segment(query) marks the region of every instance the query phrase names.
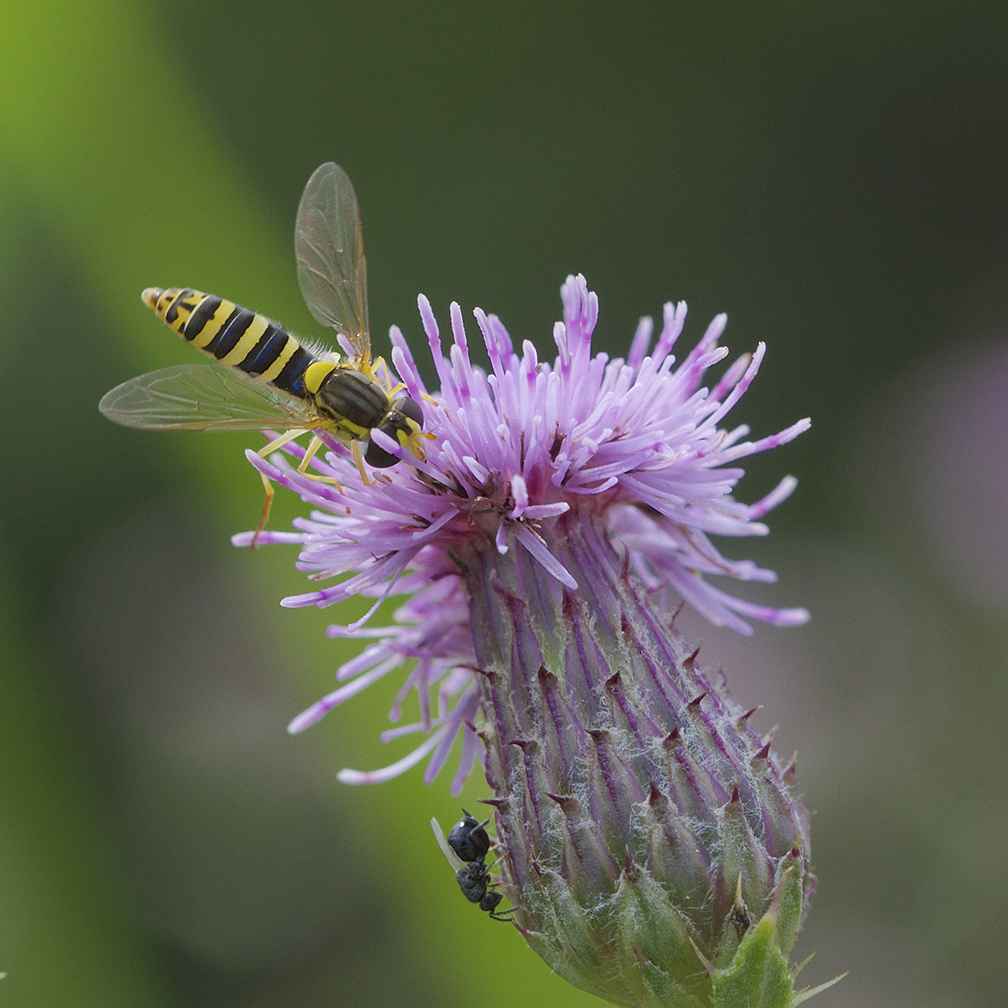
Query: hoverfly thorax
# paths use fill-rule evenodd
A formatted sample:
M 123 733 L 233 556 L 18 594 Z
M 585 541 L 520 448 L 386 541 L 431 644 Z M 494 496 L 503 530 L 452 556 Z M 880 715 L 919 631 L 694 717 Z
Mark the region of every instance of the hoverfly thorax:
M 307 385 L 319 415 L 333 422 L 357 439 L 362 440 L 366 438 L 369 431 L 383 420 L 390 407 L 389 397 L 379 384 L 366 374 L 356 368 L 331 366 L 320 382 L 314 384 L 311 369 L 306 373 Z M 314 367 L 321 369 L 327 366 L 324 362 L 318 362 Z

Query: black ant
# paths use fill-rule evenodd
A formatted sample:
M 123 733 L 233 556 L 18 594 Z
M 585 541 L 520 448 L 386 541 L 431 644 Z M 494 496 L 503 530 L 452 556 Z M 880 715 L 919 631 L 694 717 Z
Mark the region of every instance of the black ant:
M 456 870 L 456 879 L 463 894 L 467 900 L 478 905 L 481 910 L 488 912 L 493 920 L 511 921 L 509 910 L 499 915 L 496 909 L 504 897 L 496 891 L 484 860 L 492 845 L 485 828 L 490 819 L 479 823 L 467 810 L 463 809 L 463 817 L 452 829 L 447 838 L 447 843 L 461 861 L 466 862 L 466 867 Z

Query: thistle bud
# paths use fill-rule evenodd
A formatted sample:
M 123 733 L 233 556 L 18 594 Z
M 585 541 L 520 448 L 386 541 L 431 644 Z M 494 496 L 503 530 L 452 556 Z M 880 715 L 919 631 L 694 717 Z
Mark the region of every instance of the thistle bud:
M 773 931 L 771 969 L 782 970 L 787 995 L 766 1005 L 789 1005 L 793 990 L 785 961 L 815 881 L 808 871 L 809 818 L 795 790 L 791 768 L 781 768 L 768 743 L 754 732 L 718 676 L 706 675 L 677 632 L 663 619 L 612 544 L 602 519 L 565 514 L 539 530 L 550 552 L 578 582 L 577 591 L 542 575 L 540 565 L 525 551 L 473 551 L 459 561 L 470 590 L 479 674 L 483 682 L 487 779 L 493 789 L 504 890 L 516 908 L 516 920 L 528 942 L 552 969 L 573 984 L 618 1005 L 704 1005 L 747 964 L 739 951 L 748 935 Z
M 371 440 L 402 462 L 370 480 L 339 443 L 310 473 L 247 453 L 263 475 L 295 490 L 316 509 L 293 533 L 261 533 L 257 542 L 299 542 L 301 567 L 320 579 L 350 573 L 342 582 L 284 601 L 285 606 L 324 605 L 361 592 L 381 600 L 394 590 L 410 594 L 389 628 L 333 627 L 330 633 L 371 638 L 363 653 L 337 672 L 345 683 L 295 720 L 290 730 L 300 731 L 370 683 L 408 664 L 408 674 L 391 716 L 413 688 L 419 697 L 420 719 L 383 735 L 388 742 L 417 732 L 424 740 L 384 770 L 340 772 L 347 784 L 385 781 L 427 758 L 426 780 L 432 781 L 461 737 L 456 793 L 478 759 L 486 771 L 497 834 L 494 878 L 481 853 L 457 865 L 464 894 L 497 914 L 497 891 L 510 899 L 516 926 L 549 966 L 573 984 L 619 1005 L 778 1007 L 798 1004 L 786 959 L 812 891 L 808 816 L 794 786 L 793 765 L 783 766 L 730 697 L 722 677 L 705 671 L 673 626 L 676 608 L 688 603 L 713 622 L 749 634 L 751 619 L 792 626 L 809 618 L 804 609 L 775 609 L 734 598 L 709 579 L 775 580 L 772 572 L 722 556 L 709 537 L 766 534 L 761 518 L 795 488 L 791 477 L 752 506 L 733 499 L 738 459 L 787 442 L 809 426 L 807 419 L 758 441 L 745 441 L 749 428 L 720 426 L 761 366 L 764 346 L 738 359 L 709 387 L 704 374 L 728 353 L 717 344 L 726 319 L 720 315 L 678 366 L 671 352 L 685 321 L 685 305 L 666 305 L 663 326 L 653 350 L 651 320 L 642 320 L 625 361 L 589 352 L 599 305 L 582 277 L 569 277 L 562 290 L 565 319 L 553 328 L 558 357 L 543 363 L 530 342 L 518 354 L 499 319 L 475 312 L 491 366 L 486 371 L 472 364 L 461 310 L 451 308 L 452 346 L 445 357 L 431 306 L 421 297 L 420 311 L 441 385 L 427 390 L 400 333 L 392 329 L 392 360 L 409 397 L 424 405 L 426 446 L 421 458 L 376 429 Z

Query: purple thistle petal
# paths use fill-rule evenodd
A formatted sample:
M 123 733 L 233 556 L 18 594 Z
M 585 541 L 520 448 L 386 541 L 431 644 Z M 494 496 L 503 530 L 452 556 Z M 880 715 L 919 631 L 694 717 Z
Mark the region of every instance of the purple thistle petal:
M 288 732 L 292 734 L 299 733 L 322 718 L 328 711 L 383 677 L 399 665 L 398 659 L 390 659 L 389 661 L 365 674 L 360 675 L 352 682 L 332 692 L 317 702 L 293 720 L 288 727 Z
M 792 476 L 785 476 L 776 488 L 759 501 L 749 507 L 748 512 L 748 518 L 752 519 L 761 517 L 789 497 L 797 486 L 797 480 Z
M 576 581 L 564 567 L 552 554 L 543 540 L 530 529 L 522 525 L 516 525 L 515 530 L 516 538 L 543 567 L 560 582 L 573 590 L 577 589 L 578 585 Z
M 258 472 L 299 494 L 314 510 L 292 532 L 259 534 L 259 543 L 300 543 L 299 567 L 315 580 L 350 575 L 338 583 L 282 600 L 285 607 L 324 606 L 360 593 L 375 599 L 368 613 L 338 634 L 365 637 L 364 623 L 391 593 L 416 593 L 399 611 L 397 624 L 371 643 L 359 662 L 343 666 L 339 678 L 355 677 L 293 722 L 303 728 L 371 680 L 413 662 L 393 709 L 394 718 L 408 692 L 417 692 L 423 731 L 437 731 L 442 742 L 427 767 L 428 778 L 442 765 L 457 733 L 464 736 L 462 763 L 470 768 L 479 746 L 471 731 L 474 648 L 461 559 L 484 541 L 498 556 L 507 556 L 514 539 L 548 578 L 574 591 L 577 580 L 547 544 L 550 524 L 582 514 L 605 514 L 612 543 L 655 599 L 668 598 L 669 613 L 683 598 L 714 623 L 751 634 L 750 619 L 791 626 L 808 619 L 803 609 L 779 609 L 737 599 L 706 580 L 713 576 L 770 581 L 774 574 L 722 556 L 708 537 L 766 535 L 761 519 L 795 489 L 790 477 L 753 506 L 733 500 L 731 493 L 744 472 L 732 462 L 786 442 L 809 427 L 806 419 L 774 435 L 747 442 L 748 426 L 718 427 L 755 378 L 766 349 L 742 355 L 708 388 L 705 373 L 728 354 L 718 343 L 727 319 L 719 314 L 678 366 L 671 352 L 685 325 L 686 304 L 664 304 L 661 330 L 651 355 L 652 320 L 641 319 L 626 361 L 590 352 L 599 303 L 582 276 L 570 276 L 562 286 L 563 321 L 554 324 L 555 361 L 542 360 L 530 340 L 517 347 L 498 317 L 478 309 L 473 313 L 491 365 L 488 372 L 472 363 L 462 311 L 456 302 L 449 308 L 451 341 L 446 354 L 429 300 L 418 297 L 420 316 L 441 389 L 425 405 L 425 457 L 421 460 L 379 430 L 372 432 L 373 441 L 402 461 L 364 483 L 348 448 L 338 442 L 303 475 L 277 457 L 248 456 Z M 408 394 L 419 401 L 427 392 L 402 332 L 392 329 L 392 360 Z M 283 449 L 297 464 L 305 451 L 292 443 Z M 311 478 L 314 473 L 339 480 L 339 487 Z M 251 533 L 234 537 L 235 545 L 250 545 Z
M 400 775 L 421 761 L 427 754 L 441 743 L 446 732 L 443 728 L 438 730 L 419 746 L 406 756 L 394 763 L 374 771 L 360 771 L 347 768 L 338 772 L 337 778 L 341 783 L 354 785 L 380 783 L 391 780 Z

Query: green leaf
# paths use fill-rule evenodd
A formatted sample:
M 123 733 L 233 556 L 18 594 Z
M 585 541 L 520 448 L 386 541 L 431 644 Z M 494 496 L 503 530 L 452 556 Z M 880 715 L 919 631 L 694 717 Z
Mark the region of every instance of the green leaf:
M 777 942 L 775 918 L 768 914 L 749 930 L 743 939 L 732 965 L 726 969 L 716 971 L 713 980 L 712 1002 L 715 1008 L 790 1008 L 793 1000 L 793 979 L 786 959 Z

